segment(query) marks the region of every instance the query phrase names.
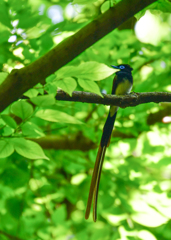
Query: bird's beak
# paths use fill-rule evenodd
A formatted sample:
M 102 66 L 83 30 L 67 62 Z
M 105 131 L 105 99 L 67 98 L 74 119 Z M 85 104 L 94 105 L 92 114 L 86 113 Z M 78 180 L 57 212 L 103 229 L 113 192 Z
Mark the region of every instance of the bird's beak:
M 110 66 L 116 69 L 121 69 L 117 66 L 112 65 Z

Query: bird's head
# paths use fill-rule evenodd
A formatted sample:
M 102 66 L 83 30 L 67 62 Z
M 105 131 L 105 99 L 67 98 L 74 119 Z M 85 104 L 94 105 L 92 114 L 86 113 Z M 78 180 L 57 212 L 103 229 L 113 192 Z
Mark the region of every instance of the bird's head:
M 131 66 L 127 64 L 121 64 L 117 66 L 111 65 L 113 68 L 123 71 L 131 72 L 133 69 L 132 67 L 131 69 Z

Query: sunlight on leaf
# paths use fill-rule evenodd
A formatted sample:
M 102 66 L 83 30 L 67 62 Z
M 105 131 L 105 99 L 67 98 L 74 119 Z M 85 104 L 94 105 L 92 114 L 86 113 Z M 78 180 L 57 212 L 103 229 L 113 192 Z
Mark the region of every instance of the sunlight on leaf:
M 57 78 L 74 77 L 88 80 L 97 81 L 104 79 L 116 72 L 117 71 L 110 67 L 107 66 L 107 65 L 100 63 L 91 61 L 89 62 L 84 62 L 82 63 L 78 66 L 67 66 L 60 69 L 56 72 L 57 76 Z
M 79 173 L 81 174 L 74 175 L 71 179 L 71 183 L 74 185 L 78 185 L 88 176 L 84 173 Z
M 135 199 L 131 201 L 131 204 L 133 208 L 136 212 L 137 213 L 133 213 L 131 216 L 134 221 L 145 226 L 152 227 L 157 227 L 167 222 L 168 220 L 168 218 L 163 216 L 163 215 L 158 212 L 153 208 L 148 205 L 148 204 L 141 200 Z
M 103 216 L 103 217 L 108 220 L 108 221 L 111 225 L 115 225 L 119 223 L 127 218 L 127 214 L 118 214 L 120 215 L 106 214 L 105 213 L 101 215 Z
M 44 109 L 46 110 L 40 110 L 37 112 L 36 112 L 35 116 L 48 121 L 55 122 L 69 123 L 74 124 L 82 124 L 82 122 L 78 120 L 72 116 L 71 116 L 68 114 L 67 113 L 56 110 L 48 109 Z
M 140 232 L 139 230 L 138 237 L 143 240 L 148 240 L 146 239 L 151 240 L 157 240 L 157 238 L 150 232 L 146 230 L 141 230 Z

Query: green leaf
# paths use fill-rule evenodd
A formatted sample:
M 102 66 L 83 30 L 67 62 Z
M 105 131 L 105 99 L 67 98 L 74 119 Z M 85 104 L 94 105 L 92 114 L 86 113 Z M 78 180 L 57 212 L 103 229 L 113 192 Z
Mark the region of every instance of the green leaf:
M 31 122 L 28 122 L 24 123 L 21 127 L 23 135 L 29 137 L 43 137 L 45 135 L 39 127 L 35 124 Z
M 1 117 L 7 125 L 14 129 L 18 126 L 17 125 L 14 119 L 8 115 L 2 114 L 1 113 Z
M 2 132 L 2 136 L 8 136 L 12 135 L 13 132 L 14 134 L 14 129 L 8 126 L 4 126 L 6 127 L 3 127 Z
M 71 96 L 72 96 L 72 92 L 74 91 L 77 86 L 77 84 L 75 80 L 76 79 L 74 79 L 71 77 L 68 77 L 55 81 L 56 86 L 60 88 Z
M 33 114 L 33 109 L 32 105 L 24 101 L 18 101 L 14 103 L 13 103 L 11 107 L 11 112 L 15 115 L 19 117 L 24 120 L 25 119 L 29 117 Z
M 53 94 L 49 94 L 49 95 L 38 96 L 30 99 L 34 104 L 42 107 L 45 106 L 47 106 L 55 104 L 55 99 Z
M 12 144 L 7 140 L 6 139 L 4 140 L 0 140 L 0 158 L 4 158 L 9 156 L 14 152 L 14 148 Z
M 44 154 L 43 150 L 38 144 L 34 142 L 29 140 L 25 140 L 24 138 L 13 138 L 11 139 L 10 140 L 12 144 L 13 144 L 14 148 L 18 154 L 19 154 L 27 158 L 32 159 L 48 159 L 46 160 L 50 159 Z
M 53 82 L 53 81 L 56 77 L 56 75 L 54 74 L 52 74 L 46 78 L 46 83 L 48 83 Z
M 78 120 L 72 116 L 71 116 L 66 113 L 56 110 L 48 109 L 44 109 L 46 110 L 41 110 L 37 112 L 36 112 L 35 116 L 48 121 L 55 122 L 69 123 L 74 124 L 82 124 L 82 122 Z
M 60 69 L 56 72 L 57 76 L 58 79 L 68 77 L 75 77 L 88 80 L 98 81 L 106 78 L 113 74 L 113 73 L 117 71 L 113 69 L 104 64 L 96 62 L 91 61 L 89 62 L 84 62 L 82 63 L 78 66 L 67 66 Z
M 0 72 L 0 84 L 5 80 L 8 75 L 8 73 L 4 72 Z
M 45 92 L 46 90 L 48 94 L 53 94 L 54 98 L 56 96 L 57 92 L 57 87 L 54 81 L 53 83 L 49 82 L 51 83 L 46 84 L 44 90 L 45 88 Z
M 101 96 L 102 97 L 104 96 L 102 95 L 98 86 L 94 81 L 86 80 L 82 79 L 78 79 L 78 82 L 80 86 L 84 89 L 97 94 Z
M 35 89 L 29 89 L 28 91 L 24 93 L 24 95 L 30 98 L 36 97 L 37 96 L 39 92 Z
M 109 1 L 105 1 L 101 6 L 101 12 L 103 13 L 107 11 L 110 7 L 110 2 Z

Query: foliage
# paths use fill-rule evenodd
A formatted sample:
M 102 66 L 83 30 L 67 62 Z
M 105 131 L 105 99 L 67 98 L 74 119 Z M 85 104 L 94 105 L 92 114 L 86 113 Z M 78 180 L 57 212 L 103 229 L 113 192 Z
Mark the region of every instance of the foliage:
M 100 95 L 104 92 L 110 93 L 111 89 L 114 70 L 110 68 L 111 64 L 115 65 L 128 62 L 133 68 L 134 84 L 133 92 L 170 91 L 171 62 L 170 33 L 166 33 L 156 45 L 139 41 L 136 36 L 134 30 L 123 26 L 116 29 L 77 57 L 71 62 L 47 78 L 45 85 L 39 84 L 25 93 L 21 99 L 15 102 L 2 112 L 0 116 L 0 196 L 0 235 L 1 240 L 12 239 L 46 240 L 51 239 L 106 239 L 169 240 L 171 235 L 171 188 L 170 184 L 171 152 L 171 124 L 167 117 L 170 113 L 171 105 L 150 103 L 131 108 L 119 109 L 115 128 L 110 145 L 107 151 L 101 180 L 98 204 L 98 223 L 92 223 L 92 217 L 88 221 L 84 221 L 84 215 L 89 186 L 97 150 L 93 148 L 98 145 L 107 113 L 107 106 L 81 103 L 61 102 L 55 101 L 56 89 L 61 89 L 71 95 L 74 90 L 95 92 Z M 73 34 L 98 15 L 100 11 L 105 12 L 110 6 L 120 1 L 91 1 L 75 0 L 42 1 L 22 0 L 18 1 L 10 0 L 0 0 L 0 69 L 0 84 L 12 69 L 24 67 L 39 58 L 61 41 Z M 160 0 L 148 7 L 153 15 L 160 20 L 160 24 L 170 26 L 170 19 L 171 3 L 166 0 Z M 146 12 L 143 10 L 135 16 L 139 19 Z M 53 19 L 49 9 L 54 10 L 57 17 Z

